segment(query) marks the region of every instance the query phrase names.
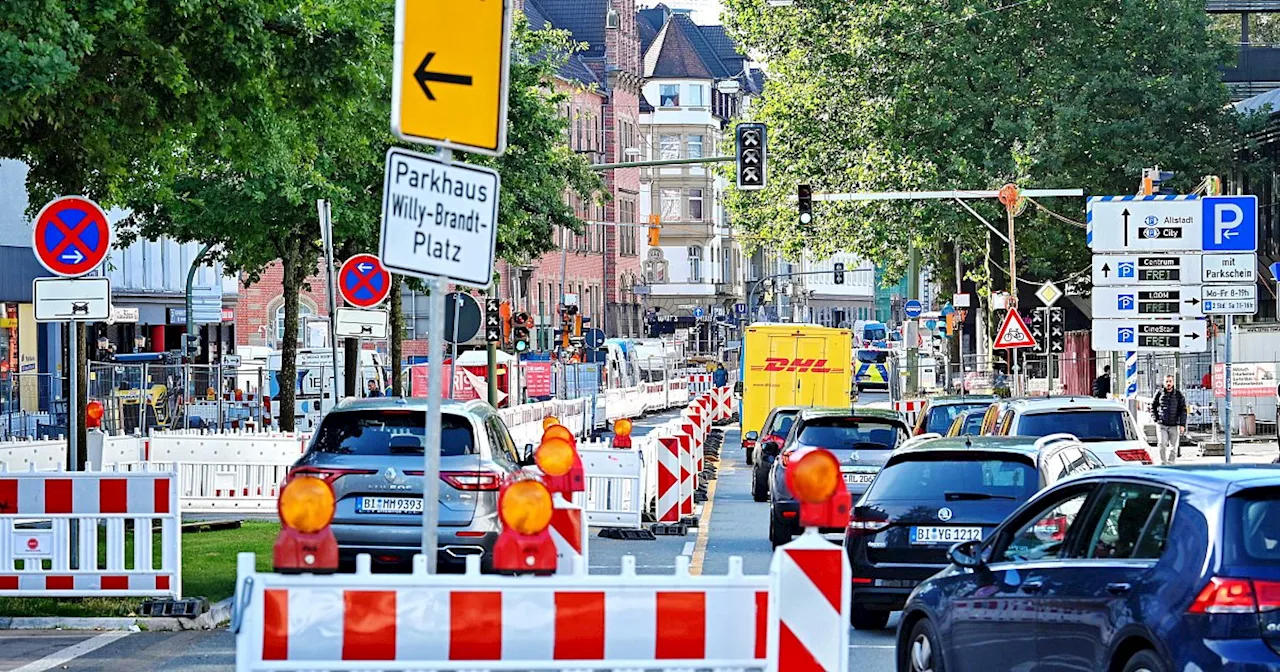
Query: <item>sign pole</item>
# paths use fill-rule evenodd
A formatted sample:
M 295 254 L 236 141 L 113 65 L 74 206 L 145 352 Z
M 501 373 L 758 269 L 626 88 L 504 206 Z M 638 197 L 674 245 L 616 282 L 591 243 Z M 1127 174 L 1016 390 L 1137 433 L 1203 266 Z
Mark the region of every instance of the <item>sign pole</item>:
M 1235 316 L 1228 314 L 1225 319 L 1224 370 L 1224 449 L 1225 463 L 1231 463 L 1232 451 L 1233 418 L 1232 413 L 1232 328 Z
M 428 356 L 427 405 L 424 456 L 422 535 L 421 544 L 428 574 L 435 574 L 437 570 L 437 554 L 439 507 L 439 478 L 440 446 L 442 434 L 441 423 L 441 399 L 442 393 L 444 321 L 444 283 L 437 277 L 427 277 L 426 283 L 429 294 L 428 301 Z
M 79 459 L 78 429 L 77 424 L 79 403 L 78 394 L 79 347 L 78 340 L 78 324 L 71 320 L 68 324 L 68 354 L 70 391 L 68 404 L 67 421 L 69 448 L 69 460 L 68 471 L 77 471 Z
M 459 339 L 459 325 L 462 306 L 462 301 L 459 296 L 453 301 L 454 313 L 451 349 L 451 367 L 449 385 L 449 398 L 454 399 L 458 349 L 457 343 Z
M 340 395 L 339 373 L 341 369 L 338 345 L 336 307 L 337 293 L 335 281 L 331 211 L 330 203 L 322 198 L 317 201 L 323 239 L 327 278 L 329 322 L 330 328 L 330 348 L 332 353 L 333 377 L 332 398 L 330 407 L 337 402 Z M 322 377 L 321 392 L 323 398 L 323 375 Z

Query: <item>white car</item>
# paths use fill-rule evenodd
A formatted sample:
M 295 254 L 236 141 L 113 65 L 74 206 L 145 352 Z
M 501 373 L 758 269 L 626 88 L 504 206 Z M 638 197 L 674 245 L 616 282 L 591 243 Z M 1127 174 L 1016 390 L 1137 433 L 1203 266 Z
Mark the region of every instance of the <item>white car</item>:
M 1159 459 L 1158 452 L 1151 448 L 1126 405 L 1122 401 L 1087 397 L 1044 397 L 1012 400 L 1004 405 L 995 425 L 994 435 L 1043 437 L 1055 434 L 1068 434 L 1079 439 L 1107 466 L 1143 464 L 1155 464 Z

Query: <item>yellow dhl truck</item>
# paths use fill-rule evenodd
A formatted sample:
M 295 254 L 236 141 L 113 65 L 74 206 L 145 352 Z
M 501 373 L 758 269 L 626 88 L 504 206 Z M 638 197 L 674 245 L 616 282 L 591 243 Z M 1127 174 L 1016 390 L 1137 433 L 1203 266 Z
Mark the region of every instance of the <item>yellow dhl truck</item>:
M 827 407 L 848 407 L 851 403 L 852 363 L 852 334 L 851 330 L 800 324 L 761 324 L 747 327 L 742 349 L 740 379 L 742 383 L 740 406 L 741 431 L 744 438 L 750 431 L 759 433 L 766 417 L 773 408 L 784 406 Z

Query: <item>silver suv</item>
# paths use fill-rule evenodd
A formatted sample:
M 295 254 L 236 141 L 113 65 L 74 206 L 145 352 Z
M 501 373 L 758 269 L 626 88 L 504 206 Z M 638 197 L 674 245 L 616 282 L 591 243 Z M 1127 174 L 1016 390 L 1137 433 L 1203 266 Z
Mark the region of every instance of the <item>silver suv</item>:
M 426 404 L 426 399 L 392 398 L 344 399 L 323 418 L 306 451 L 290 470 L 290 475 L 307 474 L 325 479 L 333 486 L 336 499 L 335 517 L 331 526 L 339 546 L 340 563 L 345 568 L 353 567 L 356 554 L 369 553 L 377 567 L 406 568 L 420 548 Z M 467 555 L 481 555 L 483 568 L 491 567 L 492 550 L 500 530 L 497 514 L 497 495 L 502 481 L 531 462 L 529 447 L 520 455 L 504 424 L 492 407 L 482 401 L 443 401 L 439 509 L 439 568 L 462 569 Z

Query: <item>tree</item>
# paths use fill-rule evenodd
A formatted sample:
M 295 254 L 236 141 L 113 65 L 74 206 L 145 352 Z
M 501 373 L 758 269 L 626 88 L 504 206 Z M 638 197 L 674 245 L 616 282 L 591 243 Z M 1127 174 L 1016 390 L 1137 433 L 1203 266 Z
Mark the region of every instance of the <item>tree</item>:
M 986 270 L 987 230 L 954 202 L 818 203 L 813 227 L 798 227 L 792 195 L 798 182 L 810 182 L 816 192 L 963 189 L 995 189 L 1010 181 L 1024 188 L 1081 187 L 1088 194 L 1134 193 L 1141 168 L 1155 164 L 1177 172 L 1182 188 L 1228 166 L 1236 130 L 1217 68 L 1231 57 L 1224 41 L 1208 30 L 1203 4 L 1072 0 L 1004 4 L 950 0 L 940 2 L 808 0 L 789 9 L 769 8 L 763 0 L 726 0 L 726 20 L 739 41 L 769 62 L 769 81 L 755 120 L 770 124 L 770 188 L 759 192 L 729 192 L 726 205 L 749 241 L 772 245 L 796 256 L 804 249 L 819 258 L 840 250 L 856 251 L 885 267 L 889 278 L 902 277 L 911 244 L 942 278 L 953 278 L 953 250 L 959 250 L 971 278 L 1008 282 L 1003 270 Z M 1084 236 L 1072 225 L 1053 219 L 1033 206 L 1017 220 L 1019 278 L 1061 280 L 1088 267 Z M 1043 203 L 1072 219 L 1083 220 L 1083 201 L 1060 199 Z M 1003 209 L 993 201 L 972 206 L 999 227 L 1004 221 Z

